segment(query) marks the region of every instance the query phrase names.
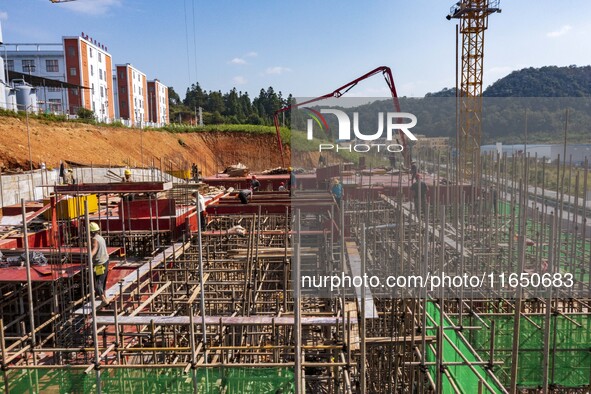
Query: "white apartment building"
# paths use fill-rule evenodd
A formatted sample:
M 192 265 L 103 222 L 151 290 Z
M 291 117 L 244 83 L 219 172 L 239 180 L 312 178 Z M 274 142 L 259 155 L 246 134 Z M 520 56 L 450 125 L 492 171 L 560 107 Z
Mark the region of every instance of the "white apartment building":
M 4 60 L 6 71 L 12 71 L 31 76 L 35 76 L 65 82 L 66 80 L 66 72 L 62 44 L 12 44 L 6 43 L 1 49 L 0 55 Z M 62 87 L 40 86 L 36 86 L 37 104 L 35 110 L 54 113 L 65 113 L 67 110 L 67 89 Z M 10 72 L 5 73 L 7 85 L 11 85 L 11 81 Z M 24 108 L 19 108 L 19 110 L 24 110 Z
M 145 74 L 130 64 L 117 65 L 115 70 L 118 105 L 118 114 L 121 119 L 130 121 L 131 125 L 142 127 L 145 123 L 149 121 L 147 93 L 147 79 Z
M 169 123 L 168 88 L 157 79 L 148 82 L 148 93 L 149 115 L 149 121 L 157 127 L 163 126 Z
M 84 35 L 79 37 L 64 37 L 63 40 L 67 82 L 85 87 L 84 89 L 70 89 L 68 98 L 69 104 L 69 113 L 76 115 L 78 108 L 82 107 L 93 111 L 98 121 L 111 122 L 115 116 L 113 93 L 112 59 L 105 46 L 90 37 Z

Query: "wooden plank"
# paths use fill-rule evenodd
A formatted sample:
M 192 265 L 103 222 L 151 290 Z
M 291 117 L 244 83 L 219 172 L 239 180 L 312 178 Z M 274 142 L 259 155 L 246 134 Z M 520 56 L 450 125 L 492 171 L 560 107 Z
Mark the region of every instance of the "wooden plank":
M 346 249 L 350 270 L 351 277 L 363 277 L 364 273 L 361 272 L 361 258 L 356 243 L 352 241 L 346 242 Z M 374 302 L 372 293 L 370 287 L 364 288 L 355 287 L 355 294 L 356 294 L 359 311 L 361 311 L 361 291 L 365 291 L 365 302 L 366 318 L 369 319 L 379 318 Z
M 294 316 L 283 316 L 279 317 L 269 316 L 206 316 L 205 321 L 206 325 L 220 325 L 220 319 L 222 325 L 234 326 L 253 325 L 272 325 L 273 321 L 277 325 L 294 325 Z M 188 316 L 172 316 L 150 315 L 143 315 L 141 316 L 118 316 L 118 323 L 121 325 L 144 325 L 149 324 L 153 320 L 155 325 L 188 325 L 190 320 Z M 319 316 L 304 316 L 302 319 L 302 325 L 309 325 L 332 326 L 336 324 L 342 324 L 342 318 Z M 114 316 L 97 316 L 97 323 L 101 325 L 114 325 Z M 202 322 L 201 316 L 194 316 L 194 322 Z M 357 319 L 350 318 L 351 324 L 357 325 Z

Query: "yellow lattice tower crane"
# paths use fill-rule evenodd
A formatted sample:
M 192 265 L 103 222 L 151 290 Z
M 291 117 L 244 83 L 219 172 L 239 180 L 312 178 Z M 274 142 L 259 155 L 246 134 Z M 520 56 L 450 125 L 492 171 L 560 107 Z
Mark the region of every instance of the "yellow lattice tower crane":
M 456 142 L 456 149 L 458 169 L 459 179 L 479 181 L 480 167 L 480 156 L 482 105 L 483 64 L 484 52 L 484 33 L 488 26 L 488 16 L 493 13 L 500 12 L 499 4 L 500 0 L 461 0 L 451 7 L 450 12 L 447 16 L 447 20 L 459 19 L 459 31 L 462 36 L 461 81 L 458 92 L 459 120 Z

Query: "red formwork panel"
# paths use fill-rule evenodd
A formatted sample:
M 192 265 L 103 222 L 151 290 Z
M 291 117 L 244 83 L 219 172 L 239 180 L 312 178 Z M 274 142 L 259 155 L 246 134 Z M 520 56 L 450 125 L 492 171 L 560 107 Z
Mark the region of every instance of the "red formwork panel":
M 62 264 L 60 267 L 49 265 L 41 267 L 37 266 L 32 266 L 30 272 L 30 277 L 32 282 L 45 282 L 54 281 L 60 278 L 66 278 L 76 276 L 81 270 L 81 264 Z M 3 268 L 0 268 L 0 282 L 27 282 L 27 269 L 24 267 L 7 267 Z
M 16 239 L 12 239 L 8 238 L 6 239 L 0 240 L 0 249 L 12 249 L 17 248 L 17 241 Z
M 123 206 L 124 218 L 150 218 L 151 214 L 153 218 L 165 216 L 172 216 L 175 212 L 175 199 L 153 199 L 151 200 L 139 200 L 127 201 L 121 200 L 118 205 L 120 212 Z M 151 207 L 151 213 L 150 210 L 150 205 Z
M 29 247 L 33 248 L 46 247 L 50 247 L 50 238 L 51 236 L 49 230 L 45 229 L 37 232 L 28 232 L 28 239 Z M 16 241 L 16 248 L 24 248 L 24 239 L 23 234 L 18 234 L 16 235 L 7 237 L 7 239 L 12 239 Z
M 22 209 L 21 204 L 16 204 L 14 205 L 6 206 L 2 208 L 2 216 L 15 216 L 22 215 Z M 43 203 L 37 202 L 25 202 L 25 209 L 26 213 L 38 211 L 44 207 Z

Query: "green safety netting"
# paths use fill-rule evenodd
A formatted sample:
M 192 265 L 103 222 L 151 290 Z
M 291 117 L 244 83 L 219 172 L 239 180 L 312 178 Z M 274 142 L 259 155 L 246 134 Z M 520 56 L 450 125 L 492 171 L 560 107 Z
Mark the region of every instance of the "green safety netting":
M 503 393 L 502 388 L 498 386 L 482 365 L 473 365 L 472 368 L 466 364 L 466 361 L 477 361 L 477 357 L 460 337 L 455 330 L 445 330 L 444 334 L 450 339 L 443 342 L 443 362 L 463 362 L 467 365 L 451 365 L 446 367 L 453 382 L 444 374 L 442 381 L 444 393 L 451 393 L 455 392 L 454 385 L 463 393 Z M 427 324 L 428 327 L 436 327 L 440 321 L 440 311 L 438 305 L 431 302 L 426 302 L 426 311 L 428 315 Z M 436 361 L 436 355 L 429 346 L 427 346 L 426 355 L 426 361 L 431 362 Z M 436 366 L 430 366 L 428 370 L 433 380 L 436 381 Z M 426 329 L 426 336 L 437 336 L 437 328 Z M 450 326 L 450 322 L 446 319 L 444 326 Z M 450 343 L 450 342 L 460 351 L 458 353 Z M 488 385 L 479 383 L 481 381 L 485 381 Z
M 567 316 L 555 315 L 550 317 L 549 342 L 549 383 L 558 387 L 576 388 L 590 385 L 591 361 L 591 319 L 583 315 L 571 315 Z M 529 316 L 528 318 L 522 317 L 520 321 L 518 373 L 518 386 L 525 388 L 535 388 L 543 385 L 542 360 L 543 360 L 545 316 Z M 494 346 L 494 360 L 503 362 L 503 365 L 495 366 L 494 373 L 507 387 L 510 383 L 514 329 L 514 320 L 512 316 L 483 316 L 483 320 L 491 327 L 494 320 L 495 341 Z M 484 327 L 482 329 L 465 331 L 465 336 L 479 354 L 484 358 L 489 359 L 491 330 Z
M 261 394 L 295 393 L 293 368 L 218 368 L 189 371 L 186 375 L 181 368 L 103 368 L 98 379 L 94 371 L 85 375 L 82 369 L 64 368 L 53 370 L 44 369 L 38 370 L 26 369 L 8 371 L 8 380 L 10 393 L 58 393 L 62 394 L 87 393 L 95 393 L 100 383 L 102 393 L 162 393 L 171 394 L 192 393 L 215 394 L 219 393 L 236 394 L 242 393 Z M 5 393 L 5 387 L 3 383 L 0 388 L 0 393 Z

